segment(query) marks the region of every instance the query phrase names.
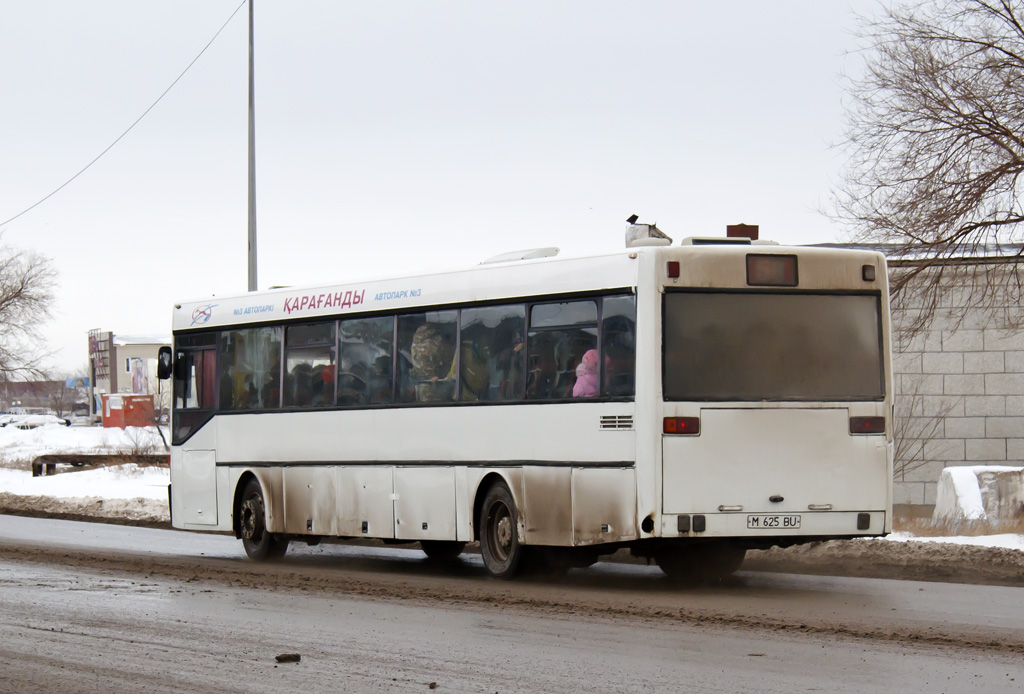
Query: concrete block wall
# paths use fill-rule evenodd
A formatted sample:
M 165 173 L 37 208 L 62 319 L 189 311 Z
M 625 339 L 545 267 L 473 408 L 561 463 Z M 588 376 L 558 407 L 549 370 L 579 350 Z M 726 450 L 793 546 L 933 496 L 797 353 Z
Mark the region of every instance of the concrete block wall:
M 1015 317 L 1021 310 L 1013 293 L 1003 290 L 1013 278 L 1009 271 L 999 267 L 987 267 L 970 278 L 977 288 L 980 276 L 997 291 L 967 291 L 962 276 L 941 291 L 937 302 L 930 303 L 922 294 L 909 293 L 893 305 L 896 460 L 894 504 L 935 504 L 939 476 L 944 467 L 956 465 L 1024 465 L 1024 332 L 1015 328 Z M 927 329 L 911 334 L 904 330 L 922 311 L 935 315 Z

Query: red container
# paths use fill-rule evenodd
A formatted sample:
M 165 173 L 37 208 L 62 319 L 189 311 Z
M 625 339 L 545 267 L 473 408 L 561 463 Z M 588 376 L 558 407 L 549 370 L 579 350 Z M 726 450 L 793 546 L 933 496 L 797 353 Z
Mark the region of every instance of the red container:
M 112 394 L 102 394 L 102 419 L 104 427 L 111 427 L 124 428 L 129 426 L 142 427 L 155 425 L 154 414 L 154 395 Z

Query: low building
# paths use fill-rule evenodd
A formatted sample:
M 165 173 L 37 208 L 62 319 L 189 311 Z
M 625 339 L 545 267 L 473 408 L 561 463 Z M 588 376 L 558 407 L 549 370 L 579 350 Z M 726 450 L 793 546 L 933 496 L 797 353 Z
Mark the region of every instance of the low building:
M 96 403 L 102 394 L 117 394 L 154 395 L 154 405 L 157 411 L 166 413 L 170 403 L 170 394 L 168 384 L 157 380 L 157 358 L 160 347 L 171 345 L 170 335 L 130 335 L 94 330 L 89 332 L 89 361 L 95 387 Z M 94 413 L 100 414 L 100 406 L 94 406 Z
M 27 381 L 5 381 L 0 390 L 0 412 L 17 412 L 22 408 L 33 410 L 47 410 L 59 416 L 67 416 L 71 414 L 81 394 L 74 388 L 67 388 L 65 381 L 37 380 Z
M 96 330 L 89 333 L 90 360 L 97 392 L 106 393 L 146 394 L 155 392 L 157 354 L 161 346 L 170 346 L 171 340 L 169 335 L 124 335 Z

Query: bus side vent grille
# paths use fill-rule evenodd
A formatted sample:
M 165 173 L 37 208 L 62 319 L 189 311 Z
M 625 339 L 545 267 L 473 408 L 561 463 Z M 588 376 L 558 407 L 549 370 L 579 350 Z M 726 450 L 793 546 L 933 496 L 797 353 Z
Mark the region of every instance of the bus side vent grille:
M 633 419 L 631 415 L 601 415 L 599 428 L 602 430 L 633 430 Z

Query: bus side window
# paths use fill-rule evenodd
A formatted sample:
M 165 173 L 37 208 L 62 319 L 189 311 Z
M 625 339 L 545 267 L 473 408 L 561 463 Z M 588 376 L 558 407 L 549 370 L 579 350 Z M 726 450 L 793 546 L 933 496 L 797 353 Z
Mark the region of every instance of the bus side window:
M 220 336 L 220 362 L 217 370 L 219 399 L 218 410 L 248 410 L 280 407 L 280 371 L 282 327 L 255 328 L 223 331 Z
M 448 310 L 398 316 L 398 345 L 400 356 L 405 356 L 411 366 L 404 377 L 405 383 L 400 382 L 399 401 L 404 402 L 440 402 L 453 400 L 455 396 L 456 356 L 455 344 L 458 312 L 454 310 Z
M 178 351 L 175 358 L 174 378 L 173 382 L 174 402 L 175 409 L 182 409 L 196 406 L 196 374 L 197 366 L 195 362 L 197 353 Z
M 563 399 L 572 397 L 578 371 L 586 353 L 597 348 L 597 303 L 591 299 L 583 301 L 540 304 L 532 306 L 528 339 L 527 399 Z M 595 396 L 596 391 L 586 397 Z
M 216 377 L 216 351 L 212 349 L 191 349 L 177 351 L 173 385 L 175 415 L 172 439 L 179 442 L 185 439 L 197 428 L 207 421 L 213 414 Z
M 212 409 L 214 403 L 213 392 L 215 380 L 215 353 L 213 349 L 180 351 L 177 352 L 173 386 L 175 409 Z
M 335 379 L 335 324 L 331 322 L 308 325 L 287 326 L 285 337 L 285 385 L 283 406 L 288 407 L 321 407 L 334 405 Z M 268 393 L 264 400 L 269 401 L 273 396 Z
M 391 403 L 393 398 L 392 382 L 394 331 L 395 317 L 387 316 L 342 321 L 339 325 L 339 364 L 337 384 L 339 405 L 370 405 Z
M 460 390 L 460 399 L 464 401 L 503 401 L 518 400 L 523 397 L 525 378 L 525 305 L 510 305 L 461 310 Z
M 610 396 L 633 396 L 635 387 L 635 362 L 636 308 L 635 297 L 631 295 L 604 297 L 602 311 L 602 348 L 604 356 L 604 370 L 602 394 Z

